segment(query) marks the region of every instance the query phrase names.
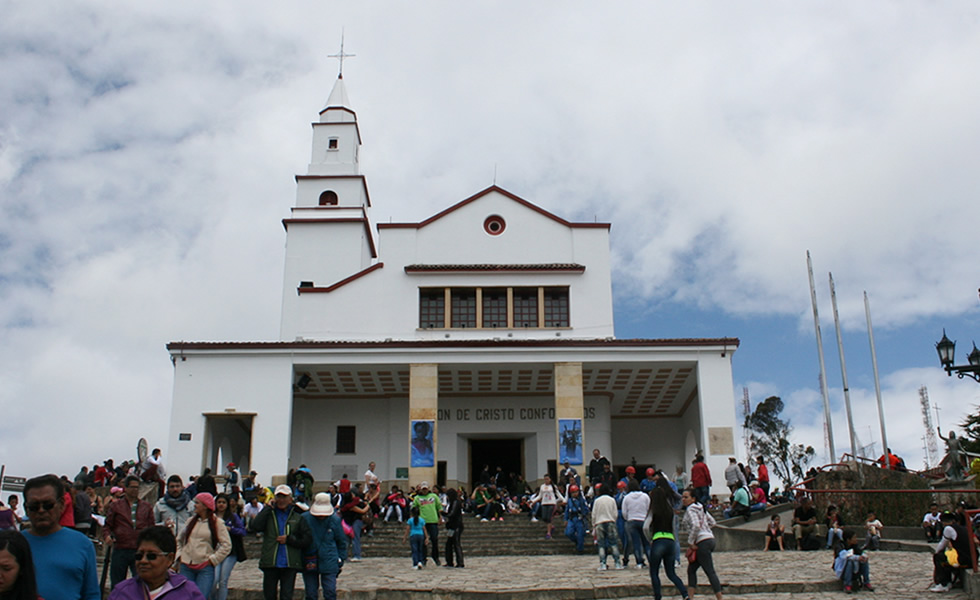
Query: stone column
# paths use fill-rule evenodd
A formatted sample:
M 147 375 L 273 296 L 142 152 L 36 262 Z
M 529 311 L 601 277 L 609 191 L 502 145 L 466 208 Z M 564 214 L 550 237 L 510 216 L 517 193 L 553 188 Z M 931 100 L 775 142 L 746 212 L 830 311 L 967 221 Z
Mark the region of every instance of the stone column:
M 575 467 L 580 476 L 584 476 L 582 465 L 584 461 L 584 398 L 583 389 L 582 363 L 554 363 L 555 382 L 556 452 L 555 456 L 558 461 L 558 468 L 559 474 L 563 466 L 561 462 L 561 453 L 562 439 L 560 427 L 560 419 L 577 419 L 581 429 L 578 442 L 578 461 L 571 461 L 571 466 Z
M 412 453 L 411 443 L 414 433 L 412 429 L 412 421 L 421 420 L 427 420 L 432 422 L 434 427 L 432 435 L 433 449 L 433 455 L 437 458 L 438 437 L 437 422 L 438 394 L 438 364 L 410 364 L 409 417 L 409 434 L 410 446 L 408 450 L 410 466 Z M 436 462 L 430 467 L 409 467 L 409 485 L 413 486 L 422 481 L 427 481 L 430 485 L 435 485 L 437 473 Z

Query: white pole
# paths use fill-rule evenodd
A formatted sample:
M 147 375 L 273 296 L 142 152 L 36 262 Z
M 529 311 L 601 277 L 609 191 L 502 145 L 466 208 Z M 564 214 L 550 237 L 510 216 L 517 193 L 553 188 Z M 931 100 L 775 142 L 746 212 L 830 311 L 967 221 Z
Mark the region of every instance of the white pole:
M 888 448 L 885 423 L 880 385 L 878 368 L 876 356 L 876 349 L 874 340 L 869 300 L 866 290 L 864 296 L 866 315 L 874 378 L 878 409 L 882 443 L 884 452 L 887 453 Z
M 837 305 L 835 288 L 832 273 L 829 273 L 829 281 L 835 325 L 841 368 L 843 389 L 851 450 L 852 456 L 857 457 L 859 449 L 857 445 L 849 394 L 849 390 L 843 345 Z
M 824 355 L 815 288 L 813 272 L 811 259 L 809 251 L 807 251 L 807 263 L 815 330 L 818 352 L 820 372 L 820 383 L 824 406 L 825 428 L 829 444 L 831 462 L 837 461 L 832 425 L 828 391 L 826 381 L 826 373 Z

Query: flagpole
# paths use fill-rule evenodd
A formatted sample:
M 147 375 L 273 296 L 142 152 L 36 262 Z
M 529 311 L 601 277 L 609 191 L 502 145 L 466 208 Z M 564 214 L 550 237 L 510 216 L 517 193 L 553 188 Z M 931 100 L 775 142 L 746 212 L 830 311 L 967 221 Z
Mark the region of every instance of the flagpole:
M 864 298 L 869 339 L 871 353 L 877 403 L 883 449 L 883 453 L 887 456 L 888 448 L 885 423 L 878 368 L 876 356 L 876 349 L 874 340 L 869 300 L 865 290 Z
M 846 366 L 838 311 L 834 281 L 831 273 L 829 273 L 829 283 L 838 345 L 842 376 L 844 399 L 849 432 L 849 438 L 851 449 L 851 453 L 855 458 L 858 454 L 858 450 L 849 395 L 849 388 L 846 370 Z
M 811 257 L 807 250 L 807 262 L 811 299 L 818 353 L 820 372 L 820 383 L 824 406 L 825 430 L 829 444 L 831 462 L 836 462 L 837 458 L 833 434 L 831 415 L 827 385 L 824 355 L 817 303 Z

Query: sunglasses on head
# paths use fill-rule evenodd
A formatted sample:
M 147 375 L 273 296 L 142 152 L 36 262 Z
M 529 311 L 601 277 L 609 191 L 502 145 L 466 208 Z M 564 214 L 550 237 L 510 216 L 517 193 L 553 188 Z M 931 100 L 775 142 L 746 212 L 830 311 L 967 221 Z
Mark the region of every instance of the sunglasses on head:
M 146 560 L 153 561 L 162 556 L 166 556 L 167 553 L 149 551 L 147 552 L 137 551 L 134 555 L 135 560 L 142 560 L 145 556 Z
M 42 509 L 46 511 L 50 511 L 53 510 L 57 503 L 54 501 L 45 501 L 43 502 L 36 502 L 26 503 L 25 506 L 26 510 L 30 512 L 37 512 Z

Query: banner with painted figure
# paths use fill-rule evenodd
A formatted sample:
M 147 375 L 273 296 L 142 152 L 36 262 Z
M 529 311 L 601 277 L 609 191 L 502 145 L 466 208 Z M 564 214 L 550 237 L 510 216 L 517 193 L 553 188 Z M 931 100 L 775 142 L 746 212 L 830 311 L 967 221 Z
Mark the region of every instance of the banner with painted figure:
M 431 467 L 435 466 L 434 444 L 434 420 L 411 420 L 411 467 Z
M 567 462 L 579 465 L 583 464 L 582 419 L 559 419 L 559 463 Z

